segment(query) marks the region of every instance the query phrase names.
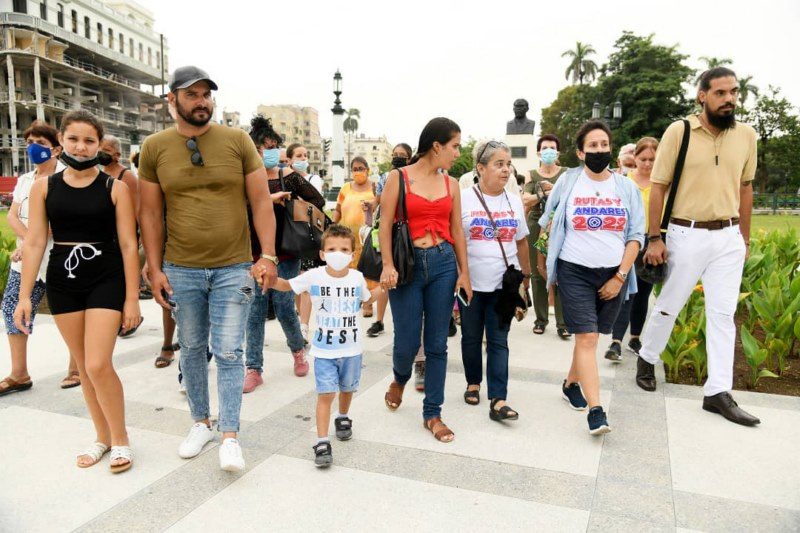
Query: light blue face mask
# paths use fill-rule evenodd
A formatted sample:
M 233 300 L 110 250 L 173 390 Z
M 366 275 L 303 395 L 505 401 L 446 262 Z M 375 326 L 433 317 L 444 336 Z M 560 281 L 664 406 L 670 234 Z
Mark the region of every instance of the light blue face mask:
M 262 157 L 263 162 L 266 168 L 271 169 L 275 168 L 279 164 L 280 158 L 280 149 L 276 148 L 271 149 L 264 149 Z
M 309 164 L 307 160 L 299 160 L 292 163 L 292 167 L 295 171 L 299 172 L 304 173 L 307 171 Z
M 556 162 L 558 155 L 558 150 L 551 148 L 546 148 L 541 150 L 540 157 L 541 161 L 545 164 L 552 164 Z

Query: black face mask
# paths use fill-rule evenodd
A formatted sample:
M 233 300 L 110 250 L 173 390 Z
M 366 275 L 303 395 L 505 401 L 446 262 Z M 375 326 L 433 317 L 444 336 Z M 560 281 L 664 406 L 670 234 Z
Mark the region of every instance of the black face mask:
M 405 157 L 399 156 L 395 156 L 394 158 L 393 156 L 391 163 L 393 168 L 397 169 L 400 168 L 404 167 L 408 165 L 408 159 Z
M 599 173 L 607 168 L 612 160 L 612 155 L 610 151 L 605 152 L 586 152 L 584 161 L 586 166 L 594 173 Z
M 97 159 L 100 165 L 105 166 L 106 166 L 112 163 L 113 159 L 113 157 L 107 153 L 100 150 L 97 154 Z
M 60 158 L 66 165 L 77 171 L 81 171 L 89 169 L 95 166 L 99 163 L 97 155 L 91 158 L 86 159 L 84 158 L 79 159 L 74 156 L 72 156 L 65 151 L 62 151 Z

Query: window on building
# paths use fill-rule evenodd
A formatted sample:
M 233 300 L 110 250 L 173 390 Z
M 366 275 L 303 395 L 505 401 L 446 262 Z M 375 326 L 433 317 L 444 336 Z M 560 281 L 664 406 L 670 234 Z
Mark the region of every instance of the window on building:
M 140 42 L 138 48 L 138 58 L 140 62 L 143 62 L 144 54 L 144 50 L 143 43 Z
M 373 157 L 373 163 L 378 163 L 378 161 L 377 157 Z
M 372 150 L 375 151 L 377 150 L 377 146 L 373 145 Z
M 148 47 L 147 50 L 147 62 L 148 66 L 151 66 L 152 64 L 152 51 L 151 47 Z
M 124 54 L 124 46 L 125 42 L 123 33 L 120 32 L 119 35 L 119 52 Z
M 89 39 L 91 38 L 91 24 L 90 20 L 88 16 L 84 16 L 84 33 L 86 38 Z
M 129 38 L 129 47 L 128 49 L 130 57 L 133 58 L 134 56 L 134 42 L 133 38 Z
M 97 42 L 102 45 L 103 43 L 103 38 L 104 36 L 102 24 L 98 22 L 97 25 Z
M 64 28 L 64 9 L 63 5 L 59 3 L 58 5 L 57 22 L 59 27 Z
M 71 10 L 71 12 L 72 32 L 77 34 L 78 32 L 78 18 L 77 11 L 75 10 Z
M 13 0 L 13 11 L 17 13 L 23 13 L 27 14 L 27 0 Z
M 156 52 L 156 68 L 159 69 L 161 68 L 161 56 L 160 52 Z
M 114 33 L 112 28 L 108 28 L 108 46 L 113 49 L 115 45 L 114 40 Z
M 47 21 L 47 13 L 48 9 L 47 8 L 47 4 L 46 0 L 41 0 L 40 5 L 40 18 L 43 20 Z

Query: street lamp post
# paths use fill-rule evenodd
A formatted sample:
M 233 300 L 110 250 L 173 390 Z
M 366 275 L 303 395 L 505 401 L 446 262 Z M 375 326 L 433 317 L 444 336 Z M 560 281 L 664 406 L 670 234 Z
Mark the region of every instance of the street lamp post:
M 343 124 L 345 111 L 341 104 L 342 84 L 342 76 L 338 69 L 333 78 L 333 92 L 335 96 L 334 106 L 331 110 L 333 114 L 332 121 L 333 130 L 332 133 L 331 170 L 333 186 L 339 187 L 343 186 L 344 182 L 345 167 L 344 162 L 344 131 Z
M 604 122 L 608 123 L 611 128 L 614 129 L 618 127 L 622 118 L 622 104 L 618 99 L 613 105 L 611 104 L 603 106 L 598 102 L 593 102 L 591 118 L 597 120 L 602 118 Z

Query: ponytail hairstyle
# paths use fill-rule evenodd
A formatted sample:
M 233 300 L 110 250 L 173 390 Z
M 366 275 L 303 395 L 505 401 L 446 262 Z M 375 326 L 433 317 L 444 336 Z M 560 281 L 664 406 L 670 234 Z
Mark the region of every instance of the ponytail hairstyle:
M 409 164 L 415 163 L 432 149 L 435 142 L 445 145 L 457 135 L 461 132 L 460 128 L 457 123 L 447 118 L 442 117 L 438 117 L 429 121 L 423 129 L 420 135 L 417 152 L 411 159 Z
M 270 119 L 258 113 L 250 122 L 251 127 L 249 135 L 257 147 L 262 146 L 266 140 L 274 140 L 279 147 L 283 142 L 283 137 L 273 129 Z

